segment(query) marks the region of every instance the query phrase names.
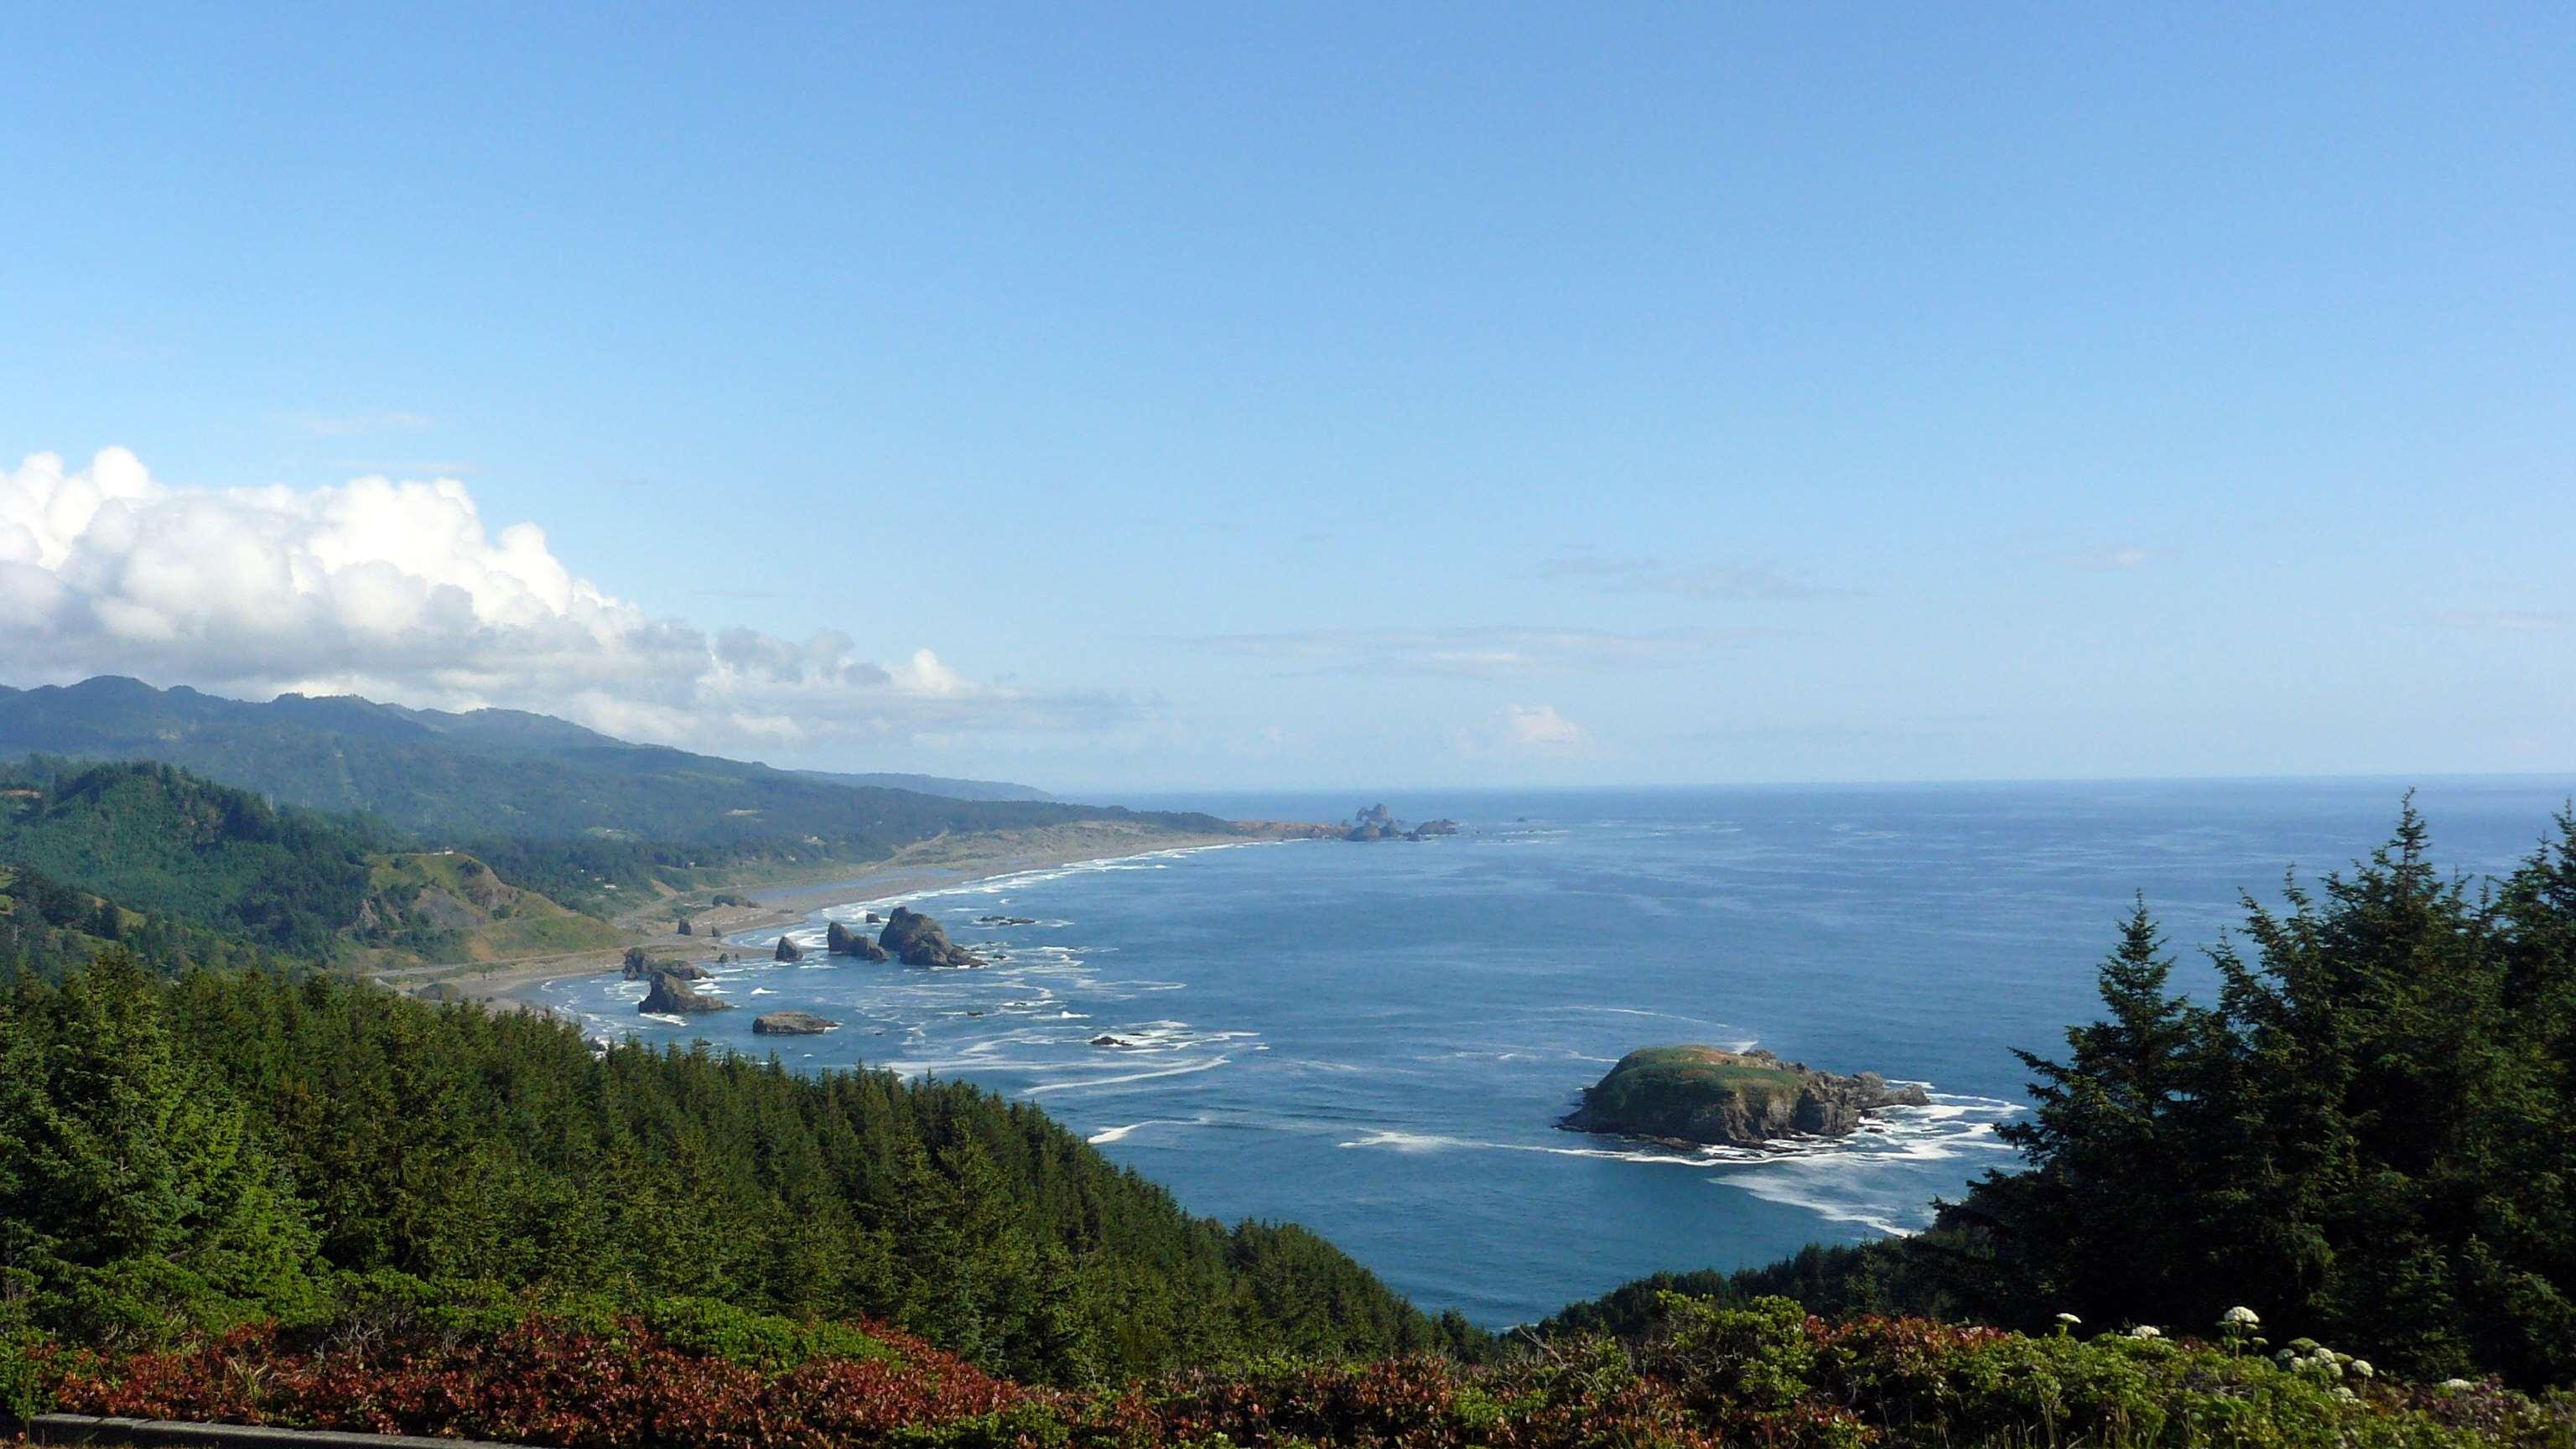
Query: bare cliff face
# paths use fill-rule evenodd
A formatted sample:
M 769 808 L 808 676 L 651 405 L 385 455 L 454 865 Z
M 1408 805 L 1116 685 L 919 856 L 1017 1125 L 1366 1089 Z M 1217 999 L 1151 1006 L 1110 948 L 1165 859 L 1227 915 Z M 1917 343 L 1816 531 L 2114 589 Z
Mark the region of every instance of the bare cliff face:
M 1650 1047 L 1627 1054 L 1601 1081 L 1585 1091 L 1580 1106 L 1557 1124 L 1566 1129 L 1652 1138 L 1701 1145 L 1751 1147 L 1793 1136 L 1842 1136 L 1855 1131 L 1871 1113 L 1896 1105 L 1926 1105 L 1928 1098 L 1920 1085 L 1892 1085 L 1873 1071 L 1844 1076 L 1785 1061 L 1768 1051 L 1731 1052 L 1705 1046 Z

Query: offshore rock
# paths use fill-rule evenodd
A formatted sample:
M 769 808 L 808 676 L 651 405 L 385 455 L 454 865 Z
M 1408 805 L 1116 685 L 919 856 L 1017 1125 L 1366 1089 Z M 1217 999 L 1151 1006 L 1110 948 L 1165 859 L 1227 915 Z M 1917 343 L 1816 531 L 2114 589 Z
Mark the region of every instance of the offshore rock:
M 638 1008 L 640 1013 L 669 1014 L 702 1014 L 732 1009 L 732 1004 L 696 991 L 674 972 L 657 970 L 652 976 L 650 988 Z
M 852 930 L 842 922 L 834 921 L 827 928 L 826 950 L 829 955 L 856 957 L 863 960 L 882 962 L 890 959 L 887 951 L 863 933 Z
M 950 941 L 943 928 L 934 918 L 897 906 L 891 913 L 879 937 L 879 945 L 894 957 L 909 965 L 933 967 L 967 967 L 984 965 L 980 957 Z
M 1570 1130 L 1628 1135 L 1696 1145 L 1751 1147 L 1793 1136 L 1844 1136 L 1858 1129 L 1870 1114 L 1895 1105 L 1927 1105 L 1928 1097 L 1920 1085 L 1893 1086 L 1874 1071 L 1843 1076 L 1784 1061 L 1767 1050 L 1731 1052 L 1699 1044 L 1645 1048 L 1630 1053 L 1583 1095 L 1581 1105 L 1557 1124 Z

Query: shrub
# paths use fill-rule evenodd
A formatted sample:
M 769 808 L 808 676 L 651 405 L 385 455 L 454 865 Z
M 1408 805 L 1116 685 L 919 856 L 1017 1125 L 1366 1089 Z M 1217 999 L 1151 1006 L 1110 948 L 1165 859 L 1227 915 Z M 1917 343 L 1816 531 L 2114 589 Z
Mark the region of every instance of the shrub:
M 1732 1308 L 1675 1300 L 1662 1330 L 1634 1354 L 1605 1337 L 1545 1343 L 1509 1363 L 1474 1368 L 1427 1356 L 1356 1363 L 1270 1358 L 1227 1371 L 1194 1370 L 1088 1395 L 1008 1383 L 915 1339 L 871 1325 L 801 1324 L 699 1299 L 665 1299 L 640 1315 L 526 1314 L 494 1328 L 481 1307 L 446 1315 L 401 1305 L 407 1285 L 388 1280 L 368 1323 L 242 1328 L 177 1350 L 106 1355 L 13 1338 L 0 1345 L 0 1394 L 81 1412 L 471 1437 L 574 1449 L 1457 1449 L 1925 1449 L 2098 1445 L 2137 1449 L 2570 1449 L 2576 1403 L 2462 1382 L 2426 1390 L 2366 1379 L 2341 1381 L 2190 1341 L 2024 1336 L 1910 1319 L 1867 1318 L 1831 1325 L 1774 1298 Z

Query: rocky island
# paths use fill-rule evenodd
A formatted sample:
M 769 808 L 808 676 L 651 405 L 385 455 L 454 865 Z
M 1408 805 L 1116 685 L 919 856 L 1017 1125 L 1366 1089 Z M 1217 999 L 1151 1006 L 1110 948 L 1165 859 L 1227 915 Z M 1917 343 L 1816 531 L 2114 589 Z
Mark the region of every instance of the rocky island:
M 628 947 L 624 954 L 621 971 L 624 980 L 648 980 L 656 974 L 669 974 L 685 980 L 704 979 L 711 975 L 705 968 L 691 964 L 657 961 L 650 958 L 641 946 Z
M 733 1004 L 692 989 L 677 973 L 665 969 L 653 972 L 647 994 L 638 1005 L 638 1013 L 676 1015 L 708 1013 L 732 1009 Z
M 1873 1071 L 1844 1076 L 1785 1061 L 1766 1049 L 1734 1053 L 1700 1044 L 1642 1048 L 1623 1057 L 1558 1125 L 1569 1130 L 1632 1136 L 1682 1144 L 1754 1147 L 1792 1136 L 1843 1136 L 1855 1131 L 1870 1113 L 1892 1106 L 1929 1104 L 1922 1086 L 1892 1085 Z
M 755 1018 L 752 1028 L 755 1034 L 776 1035 L 818 1035 L 837 1027 L 839 1023 L 813 1013 L 797 1010 L 782 1010 L 763 1014 Z
M 1418 842 L 1437 837 L 1458 834 L 1460 827 L 1455 820 L 1441 818 L 1410 826 L 1395 817 L 1387 805 L 1382 802 L 1357 811 L 1350 821 L 1338 828 L 1342 839 L 1353 841 L 1368 841 L 1396 839 Z
M 827 955 L 852 957 L 873 962 L 883 962 L 890 959 L 888 952 L 875 941 L 862 932 L 852 930 L 842 922 L 834 921 L 827 928 L 826 949 Z
M 880 948 L 907 965 L 934 967 L 970 967 L 984 965 L 983 960 L 972 952 L 953 943 L 939 922 L 929 916 L 898 906 L 892 910 L 879 937 Z

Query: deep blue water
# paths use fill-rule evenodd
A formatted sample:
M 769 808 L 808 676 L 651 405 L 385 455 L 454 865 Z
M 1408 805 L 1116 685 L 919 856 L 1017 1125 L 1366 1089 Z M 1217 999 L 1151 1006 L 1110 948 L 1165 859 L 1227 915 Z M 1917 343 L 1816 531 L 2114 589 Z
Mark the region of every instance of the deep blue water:
M 2018 1108 L 2023 1076 L 2011 1048 L 2050 1050 L 2095 1007 L 2092 972 L 2138 890 L 2167 925 L 2187 986 L 2207 983 L 2195 950 L 2236 920 L 2239 890 L 2277 899 L 2283 871 L 2338 868 L 2387 837 L 2404 784 L 2392 780 L 1462 794 L 1385 797 L 1401 817 L 1458 817 L 1467 834 L 1429 842 L 1257 844 L 1044 872 L 908 899 L 997 960 L 986 970 L 942 971 L 827 961 L 818 953 L 825 921 L 885 903 L 851 901 L 791 932 L 816 952 L 806 965 L 726 967 L 712 988 L 747 1009 L 685 1023 L 638 1017 L 642 985 L 599 977 L 549 983 L 545 1000 L 583 1015 L 596 1032 L 707 1040 L 816 1067 L 859 1064 L 959 1076 L 1027 1097 L 1203 1214 L 1293 1219 L 1323 1232 L 1429 1310 L 1455 1306 L 1490 1326 L 1528 1320 L 1653 1270 L 1754 1265 L 1813 1241 L 1845 1241 L 1922 1226 L 1931 1200 L 2012 1159 L 1990 1132 Z M 1853 1140 L 1751 1161 L 1641 1149 L 1553 1129 L 1574 1094 L 1634 1046 L 1682 1041 L 1763 1045 L 1816 1066 L 1929 1082 L 1936 1103 Z M 2418 794 L 2443 861 L 2473 872 L 2504 870 L 2535 845 L 2576 780 L 2430 781 Z M 1367 800 L 1240 795 L 1152 801 L 1245 817 L 1339 819 Z M 793 1005 L 846 1022 L 820 1039 L 755 1038 L 753 1013 Z M 1030 926 L 979 926 L 988 914 L 1035 917 Z M 775 933 L 728 943 L 765 952 Z

